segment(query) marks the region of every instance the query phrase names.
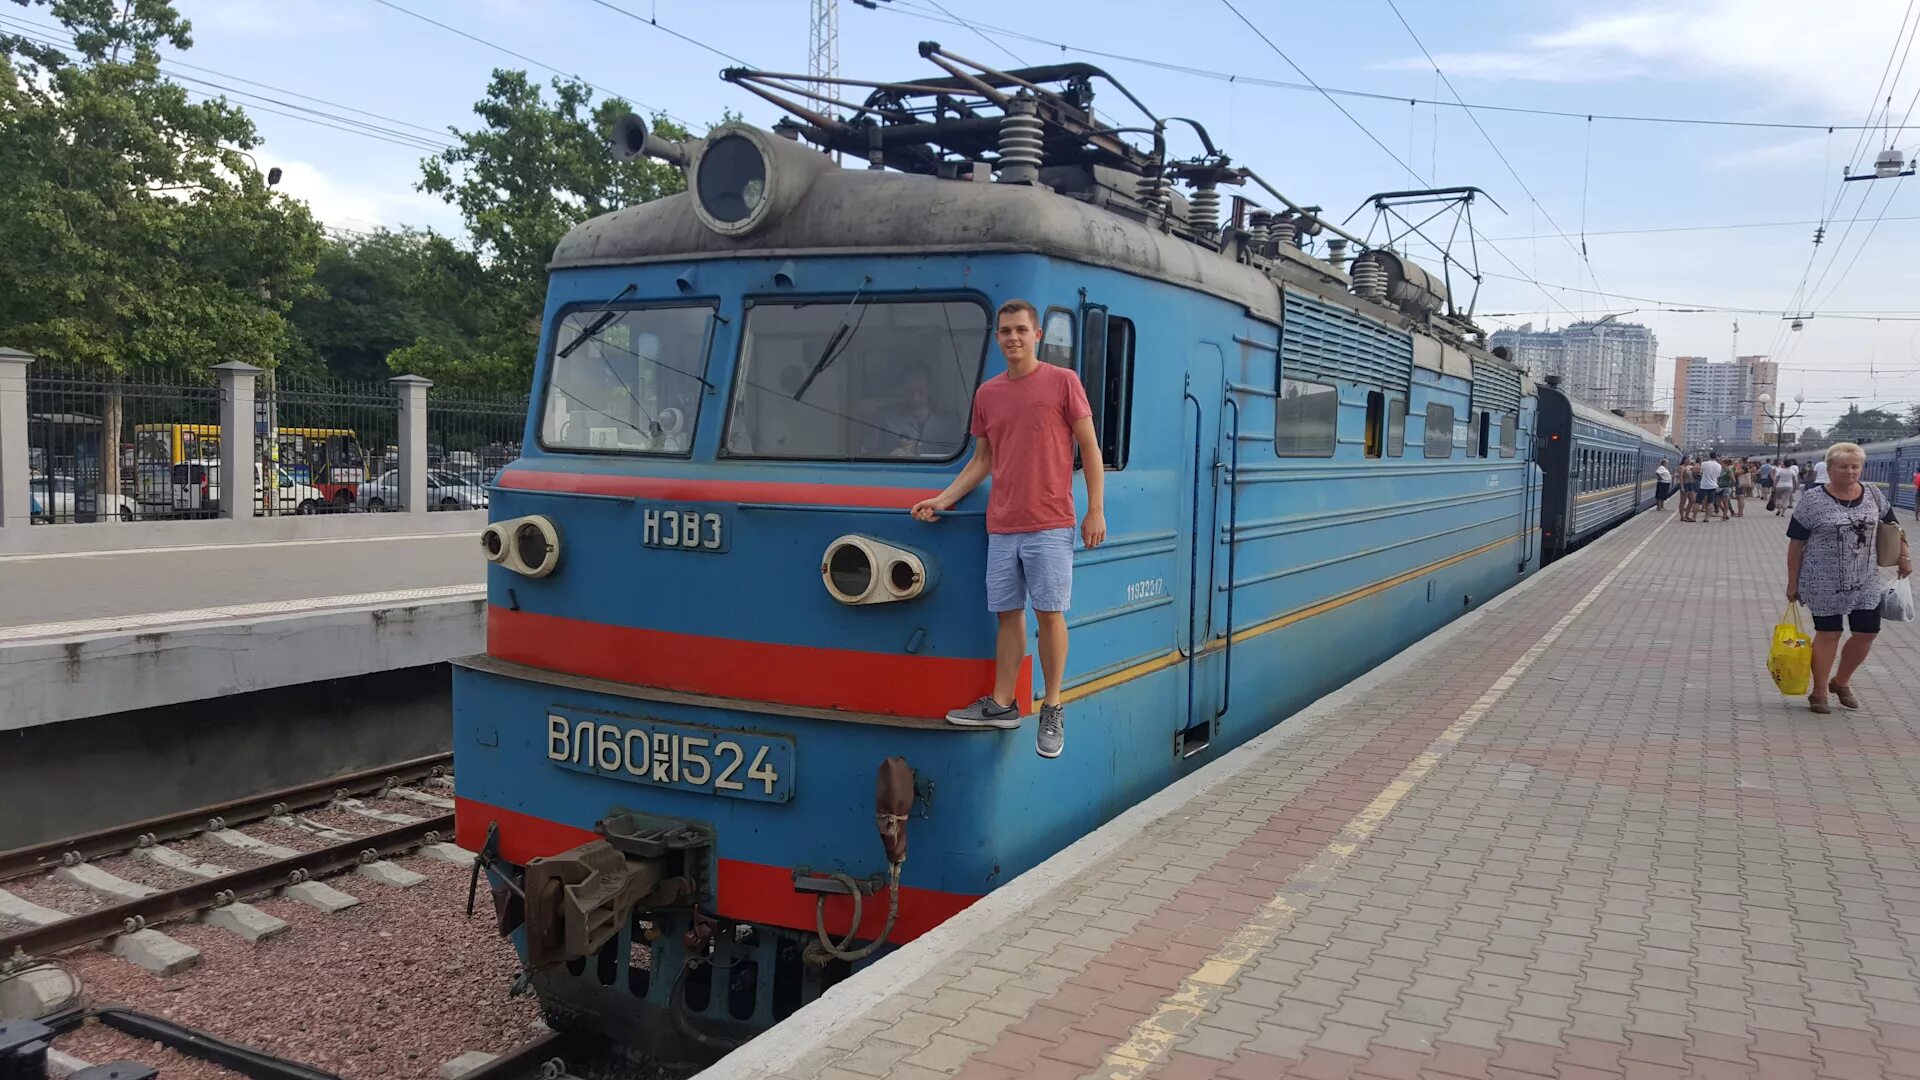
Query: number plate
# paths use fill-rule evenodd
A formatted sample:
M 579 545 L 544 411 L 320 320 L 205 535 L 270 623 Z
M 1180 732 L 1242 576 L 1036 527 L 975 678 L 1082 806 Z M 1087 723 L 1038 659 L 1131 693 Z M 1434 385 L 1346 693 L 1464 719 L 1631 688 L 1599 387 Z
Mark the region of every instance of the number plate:
M 641 513 L 643 547 L 722 553 L 727 551 L 730 539 L 729 523 L 725 511 L 718 507 L 698 504 L 662 504 L 642 506 Z
M 794 747 L 791 737 L 754 734 L 555 708 L 547 713 L 546 757 L 563 768 L 659 787 L 759 801 L 787 803 L 792 798 Z

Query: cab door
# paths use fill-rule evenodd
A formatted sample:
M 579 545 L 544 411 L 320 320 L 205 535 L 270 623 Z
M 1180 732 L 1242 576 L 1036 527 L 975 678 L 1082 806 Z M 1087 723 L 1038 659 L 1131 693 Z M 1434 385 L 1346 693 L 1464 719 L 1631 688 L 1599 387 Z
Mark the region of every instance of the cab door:
M 1228 457 L 1222 453 L 1222 439 L 1231 438 L 1231 429 L 1223 426 L 1223 414 L 1235 411 L 1222 405 L 1228 399 L 1223 352 L 1216 343 L 1200 342 L 1191 350 L 1183 402 L 1182 521 L 1185 579 L 1179 583 L 1186 613 L 1178 629 L 1178 647 L 1183 658 L 1185 705 L 1176 718 L 1175 751 L 1181 757 L 1191 757 L 1210 745 L 1226 689 L 1224 679 L 1227 666 L 1225 639 L 1216 640 L 1216 580 L 1225 563 L 1220 543 L 1220 518 Z

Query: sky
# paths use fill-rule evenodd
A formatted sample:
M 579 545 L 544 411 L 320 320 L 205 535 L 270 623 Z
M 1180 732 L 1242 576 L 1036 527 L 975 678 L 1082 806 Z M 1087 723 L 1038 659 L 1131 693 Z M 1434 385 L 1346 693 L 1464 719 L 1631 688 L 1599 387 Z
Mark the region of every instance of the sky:
M 1596 5 L 1562 0 L 1350 0 L 1315 4 L 1220 0 L 1150 4 L 1133 0 L 876 0 L 879 11 L 839 0 L 841 74 L 895 80 L 937 73 L 914 49 L 924 39 L 994 66 L 1079 59 L 1100 65 L 1161 114 L 1199 119 L 1231 158 L 1337 222 L 1377 191 L 1472 184 L 1486 194 L 1472 209 L 1483 282 L 1473 300 L 1481 326 L 1552 325 L 1609 314 L 1653 327 L 1659 341 L 1656 407 L 1671 403 L 1672 356 L 1768 355 L 1782 362 L 1782 395 L 1807 398 L 1795 426 L 1826 425 L 1850 404 L 1903 408 L 1920 400 L 1920 278 L 1907 265 L 1920 218 L 1917 178 L 1841 183 L 1842 166 L 1867 167 L 1889 143 L 1912 159 L 1920 129 L 1897 130 L 1920 97 L 1920 57 L 1903 64 L 1920 11 L 1902 0 L 1673 0 Z M 251 80 L 401 121 L 362 119 L 430 143 L 473 123 L 472 107 L 495 67 L 566 70 L 637 105 L 703 126 L 729 108 L 765 125 L 777 110 L 716 78 L 732 62 L 689 38 L 768 70 L 805 71 L 811 0 L 175 0 L 195 39 L 174 73 L 287 103 L 343 111 L 232 80 Z M 283 106 L 240 95 L 266 141 L 254 156 L 332 227 L 354 230 L 410 225 L 460 233 L 458 214 L 415 187 L 427 151 L 262 111 Z M 1813 125 L 1810 129 L 1628 122 L 1594 114 Z M 1567 117 L 1408 103 L 1408 98 L 1456 100 L 1472 105 L 1561 110 Z M 1376 92 L 1393 100 L 1332 96 L 1255 79 Z M 1134 120 L 1117 93 L 1095 103 L 1115 120 Z M 1885 122 L 1890 95 L 1893 134 L 1824 127 Z M 1362 209 L 1347 227 L 1366 236 L 1374 214 Z M 1468 300 L 1472 282 L 1455 270 L 1455 299 Z M 0 12 L 47 23 L 45 7 Z M 1796 333 L 1780 312 L 1811 314 Z M 1415 247 L 1412 256 L 1438 269 L 1435 253 Z M 1820 220 L 1829 221 L 1825 244 L 1810 243 Z M 455 30 L 523 54 L 518 59 Z

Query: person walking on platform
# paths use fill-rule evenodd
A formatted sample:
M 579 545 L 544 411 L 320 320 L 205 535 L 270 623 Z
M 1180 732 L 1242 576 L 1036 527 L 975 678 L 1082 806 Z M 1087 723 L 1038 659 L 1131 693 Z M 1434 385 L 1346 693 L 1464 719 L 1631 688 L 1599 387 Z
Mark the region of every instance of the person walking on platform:
M 1718 460 L 1721 470 L 1718 479 L 1718 489 L 1716 504 L 1722 520 L 1731 520 L 1731 509 L 1735 490 L 1736 476 L 1734 463 L 1724 455 Z
M 1702 457 L 1699 467 L 1698 496 L 1702 522 L 1711 522 L 1717 506 L 1720 487 L 1720 481 L 1724 468 L 1720 461 L 1709 455 Z
M 1697 468 L 1692 459 L 1683 457 L 1679 471 L 1680 493 L 1679 519 L 1684 522 L 1693 522 L 1698 488 L 1698 475 Z
M 1752 493 L 1753 480 L 1751 462 L 1743 458 L 1734 463 L 1732 468 L 1733 476 L 1734 516 L 1743 518 L 1745 498 Z
M 1790 603 L 1805 603 L 1813 617 L 1812 682 L 1808 708 L 1815 713 L 1830 713 L 1829 692 L 1848 710 L 1861 707 L 1852 687 L 1853 676 L 1868 657 L 1881 622 L 1879 607 L 1883 592 L 1876 560 L 1876 524 L 1895 521 L 1891 505 L 1875 487 L 1860 482 L 1866 454 L 1856 443 L 1836 443 L 1825 452 L 1829 482 L 1811 489 L 1789 522 L 1786 595 Z M 1903 579 L 1911 573 L 1911 557 L 1904 535 L 1896 570 Z M 1841 646 L 1843 619 L 1851 634 Z M 1839 658 L 1838 670 L 1833 670 L 1836 652 Z
M 1792 513 L 1797 503 L 1800 472 L 1796 462 L 1788 458 L 1776 473 L 1775 483 L 1777 512 L 1783 515 Z
M 1766 509 L 1771 512 L 1776 510 L 1773 490 L 1775 463 L 1771 458 L 1761 463 L 1757 475 L 1757 484 L 1767 497 Z
M 1672 495 L 1673 481 L 1673 475 L 1668 467 L 1667 460 L 1662 458 L 1655 472 L 1657 481 L 1656 494 L 1656 510 L 1664 511 L 1666 507 L 1666 501 Z M 1916 474 L 1916 480 L 1920 482 L 1920 474 Z

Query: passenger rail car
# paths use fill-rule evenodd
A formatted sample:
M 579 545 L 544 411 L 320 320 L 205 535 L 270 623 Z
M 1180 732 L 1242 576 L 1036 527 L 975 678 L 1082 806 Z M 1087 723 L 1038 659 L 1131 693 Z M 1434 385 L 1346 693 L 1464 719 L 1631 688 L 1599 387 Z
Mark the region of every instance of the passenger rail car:
M 877 167 L 845 170 L 798 141 L 732 122 L 691 143 L 666 143 L 628 117 L 615 145 L 682 165 L 689 191 L 598 217 L 575 228 L 556 249 L 522 457 L 496 478 L 488 532 L 487 650 L 455 670 L 458 839 L 482 855 L 503 932 L 511 934 L 552 1023 L 711 1052 L 767 1027 L 879 949 L 912 939 L 1126 808 L 1505 589 L 1540 565 L 1539 402 L 1559 399 L 1489 352 L 1434 276 L 1292 207 L 1272 213 L 1242 199 L 1222 223 L 1219 186 L 1251 178 L 1214 153 L 1182 163 L 1120 143 L 1089 111 L 1099 70 L 1074 63 L 1000 74 L 923 45 L 954 77 L 881 85 L 855 117 L 837 120 L 796 104 L 784 131 Z M 1066 755 L 1050 762 L 1033 753 L 1035 671 L 1022 673 L 1020 732 L 955 728 L 943 714 L 991 690 L 995 624 L 984 603 L 984 488 L 929 525 L 906 511 L 944 486 L 967 460 L 971 394 L 1005 365 L 990 343 L 996 307 L 1018 296 L 1041 309 L 1041 359 L 1076 370 L 1093 405 L 1106 473 L 1107 543 L 1075 554 Z M 1619 434 L 1601 424 L 1581 445 Z
M 1862 445 L 1867 457 L 1862 480 L 1874 484 L 1889 497 L 1893 506 L 1910 513 L 1916 511 L 1914 477 L 1920 470 L 1920 437 Z
M 1543 476 L 1541 524 L 1546 561 L 1565 554 L 1654 504 L 1657 487 L 1656 471 L 1662 459 L 1675 472 L 1682 457 L 1677 448 L 1616 415 L 1576 401 L 1553 385 L 1539 385 L 1540 439 L 1536 452 Z

